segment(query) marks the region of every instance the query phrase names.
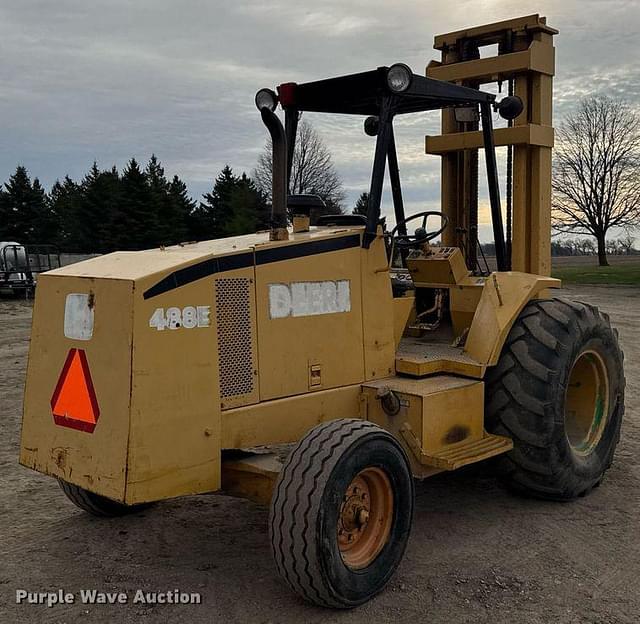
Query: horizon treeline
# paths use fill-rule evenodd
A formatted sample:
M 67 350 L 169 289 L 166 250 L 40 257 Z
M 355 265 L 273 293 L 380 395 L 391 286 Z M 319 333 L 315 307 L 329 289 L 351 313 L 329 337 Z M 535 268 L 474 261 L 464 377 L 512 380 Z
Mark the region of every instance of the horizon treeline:
M 103 170 L 95 163 L 79 183 L 67 176 L 55 182 L 48 194 L 37 178 L 31 179 L 26 168 L 20 165 L 0 190 L 0 241 L 14 241 L 21 244 L 54 244 L 63 252 L 88 253 L 106 253 L 117 250 L 137 250 L 170 245 L 188 241 L 204 240 L 253 232 L 269 227 L 270 208 L 266 197 L 245 173 L 237 176 L 227 164 L 216 177 L 212 189 L 199 202 L 190 197 L 185 184 L 176 174 L 169 181 L 159 160 L 153 154 L 144 168 L 133 157 L 121 172 L 115 167 Z

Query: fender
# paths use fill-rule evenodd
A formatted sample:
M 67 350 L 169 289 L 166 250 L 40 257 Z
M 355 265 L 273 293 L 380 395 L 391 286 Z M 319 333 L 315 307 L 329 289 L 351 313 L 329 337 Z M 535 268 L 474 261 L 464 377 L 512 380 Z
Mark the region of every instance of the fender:
M 561 281 L 554 278 L 518 272 L 494 272 L 486 280 L 470 328 L 465 345 L 465 352 L 475 360 L 485 366 L 492 366 L 496 365 L 505 342 L 512 326 L 520 313 L 531 300 L 538 298 L 548 298 L 547 288 L 561 288 Z

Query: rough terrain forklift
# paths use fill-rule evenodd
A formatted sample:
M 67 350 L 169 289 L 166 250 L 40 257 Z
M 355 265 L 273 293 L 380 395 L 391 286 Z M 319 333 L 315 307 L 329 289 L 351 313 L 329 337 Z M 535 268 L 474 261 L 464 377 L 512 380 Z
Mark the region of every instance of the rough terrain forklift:
M 565 501 L 585 494 L 598 485 L 613 458 L 624 409 L 623 356 L 608 318 L 591 305 L 553 298 L 551 291 L 561 283 L 549 277 L 552 36 L 556 33 L 537 15 L 436 37 L 443 63 L 430 63 L 425 78 L 401 63 L 352 75 L 258 91 L 255 101 L 273 142 L 272 229 L 266 232 L 147 251 L 115 253 L 45 273 L 37 287 L 27 378 L 20 462 L 57 478 L 65 494 L 81 509 L 102 516 L 120 515 L 168 497 L 219 491 L 270 504 L 269 535 L 278 572 L 297 593 L 315 604 L 343 608 L 359 605 L 383 589 L 403 557 L 412 522 L 415 480 L 495 457 L 505 481 L 513 488 L 538 497 Z M 286 196 L 298 121 L 302 111 L 359 115 L 376 143 L 367 216 L 321 216 L 312 227 L 309 216 L 319 206 L 315 197 Z M 397 116 L 442 109 L 443 136 L 427 138 L 427 151 L 442 155 L 442 211 L 404 215 L 393 124 Z M 498 271 L 489 271 L 477 261 L 478 149 L 483 147 Z M 504 235 L 495 145 L 511 145 L 512 203 L 507 202 L 508 237 Z M 396 226 L 388 232 L 380 215 L 384 172 L 390 175 Z M 500 100 L 477 87 L 494 80 L 507 80 L 513 95 Z M 479 47 L 498 43 L 498 55 L 480 59 Z M 511 123 L 493 131 L 493 114 L 496 110 Z M 274 111 L 284 109 L 284 125 Z

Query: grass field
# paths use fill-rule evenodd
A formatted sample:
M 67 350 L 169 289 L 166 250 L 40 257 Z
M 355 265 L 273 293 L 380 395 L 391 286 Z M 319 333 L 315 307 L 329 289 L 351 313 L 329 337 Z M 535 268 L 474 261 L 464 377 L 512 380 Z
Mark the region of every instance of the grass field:
M 610 266 L 599 268 L 596 257 L 561 257 L 552 259 L 553 265 L 552 276 L 561 279 L 565 283 L 588 284 L 595 284 L 630 285 L 640 286 L 640 257 L 636 256 L 626 257 L 614 257 L 609 260 Z

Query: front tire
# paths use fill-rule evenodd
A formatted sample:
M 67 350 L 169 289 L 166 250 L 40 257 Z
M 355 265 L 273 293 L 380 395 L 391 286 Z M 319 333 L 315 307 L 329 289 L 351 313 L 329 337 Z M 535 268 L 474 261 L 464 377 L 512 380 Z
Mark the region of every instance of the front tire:
M 497 365 L 487 373 L 486 427 L 489 431 L 512 438 L 515 448 L 500 460 L 500 471 L 507 483 L 518 491 L 546 499 L 567 500 L 584 495 L 599 484 L 611 464 L 619 438 L 624 408 L 624 390 L 623 355 L 618 343 L 617 331 L 611 327 L 608 317 L 592 305 L 557 299 L 531 301 L 518 317 L 510 332 Z
M 151 503 L 145 503 L 133 505 L 126 505 L 91 492 L 79 486 L 72 484 L 61 479 L 57 479 L 60 487 L 69 500 L 80 509 L 95 516 L 102 517 L 117 517 L 139 512 L 151 506 Z
M 411 529 L 414 499 L 414 485 L 406 454 L 395 438 L 375 424 L 360 420 L 342 419 L 321 424 L 307 433 L 287 459 L 275 487 L 270 511 L 269 526 L 273 554 L 279 572 L 291 588 L 308 601 L 325 607 L 350 608 L 364 603 L 384 588 L 402 559 Z

